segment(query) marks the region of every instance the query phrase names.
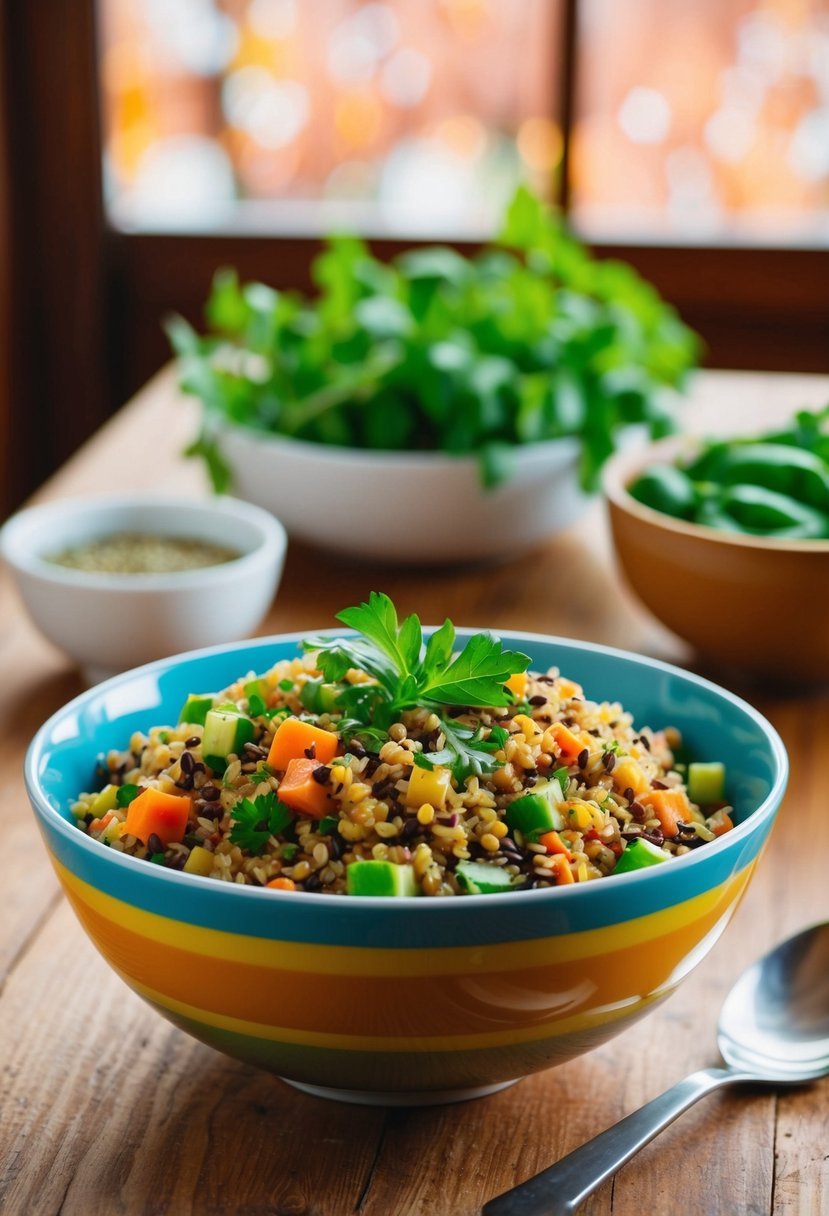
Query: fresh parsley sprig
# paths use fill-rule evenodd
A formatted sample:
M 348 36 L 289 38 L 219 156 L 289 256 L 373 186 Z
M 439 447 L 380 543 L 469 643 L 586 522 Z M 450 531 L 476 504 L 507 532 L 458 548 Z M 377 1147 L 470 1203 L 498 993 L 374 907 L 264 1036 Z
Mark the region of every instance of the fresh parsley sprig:
M 511 676 L 526 671 L 531 659 L 520 652 L 506 650 L 499 639 L 485 632 L 472 636 L 459 653 L 454 653 L 455 627 L 449 619 L 424 642 L 421 624 L 415 613 L 400 622 L 393 601 L 383 593 L 371 592 L 367 602 L 338 613 L 337 619 L 361 635 L 353 638 L 312 637 L 303 643 L 305 649 L 317 652 L 317 663 L 326 681 L 339 683 L 352 667 L 369 673 L 377 683 L 351 685 L 340 692 L 337 702 L 347 717 L 352 734 L 358 734 L 353 725 L 361 722 L 373 730 L 386 728 L 405 710 L 421 706 L 439 714 L 448 704 L 481 708 L 511 703 L 514 697 L 505 686 Z M 446 747 L 426 758 L 433 763 L 447 763 L 459 782 L 470 775 L 493 771 L 496 764 L 491 753 L 504 743 L 499 735 L 490 748 L 480 732 L 440 718 Z
M 426 753 L 414 753 L 415 766 L 431 769 L 438 765 L 448 766 L 459 783 L 473 775 L 478 776 L 492 772 L 500 766 L 493 753 L 504 745 L 500 735 L 493 737 L 496 731 L 505 736 L 509 733 L 498 727 L 492 727 L 489 736 L 484 739 L 482 727 L 473 728 L 441 719 L 441 727 L 445 740 L 445 746 L 438 751 Z
M 283 831 L 293 819 L 292 811 L 280 801 L 272 790 L 266 794 L 252 799 L 242 799 L 231 810 L 232 823 L 230 833 L 230 842 L 253 854 L 261 853 L 270 837 Z

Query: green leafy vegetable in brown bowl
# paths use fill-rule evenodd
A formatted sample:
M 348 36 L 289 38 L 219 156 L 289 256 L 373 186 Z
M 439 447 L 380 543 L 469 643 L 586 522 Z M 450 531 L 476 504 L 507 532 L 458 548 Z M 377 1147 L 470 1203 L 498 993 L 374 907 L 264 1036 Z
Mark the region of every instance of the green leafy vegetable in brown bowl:
M 628 488 L 631 495 L 644 505 L 671 516 L 728 532 L 762 536 L 779 540 L 829 540 L 829 406 L 817 411 L 800 411 L 790 426 L 761 435 L 706 442 L 691 456 L 670 464 L 655 463 L 644 470 Z
M 382 264 L 358 238 L 333 237 L 312 265 L 317 297 L 277 291 L 260 283 L 240 284 L 233 270 L 217 273 L 205 311 L 209 332 L 201 337 L 182 317 L 171 318 L 166 328 L 179 361 L 181 387 L 204 403 L 202 430 L 189 452 L 206 460 L 216 490 L 228 489 L 230 472 L 221 450 L 221 428 L 230 425 L 342 447 L 387 451 L 423 450 L 478 455 L 484 485 L 495 485 L 508 477 L 514 447 L 573 435 L 581 440 L 581 483 L 591 488 L 621 429 L 642 422 L 656 438 L 671 430 L 671 413 L 660 390 L 680 388 L 698 353 L 697 339 L 654 289 L 624 262 L 595 260 L 547 206 L 521 187 L 509 205 L 501 235 L 471 258 L 444 247 L 421 248 Z

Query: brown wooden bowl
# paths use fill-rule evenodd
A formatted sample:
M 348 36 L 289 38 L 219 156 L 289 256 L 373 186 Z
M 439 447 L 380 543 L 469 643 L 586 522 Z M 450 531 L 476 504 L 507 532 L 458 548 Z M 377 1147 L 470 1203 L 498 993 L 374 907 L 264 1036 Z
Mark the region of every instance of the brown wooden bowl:
M 632 589 L 657 618 L 706 657 L 757 673 L 787 676 L 799 681 L 829 680 L 829 541 L 783 541 L 732 534 L 679 520 L 638 503 L 626 489 L 645 467 L 658 462 L 671 462 L 690 445 L 688 439 L 668 439 L 633 451 L 619 452 L 605 467 L 603 485 L 618 562 Z

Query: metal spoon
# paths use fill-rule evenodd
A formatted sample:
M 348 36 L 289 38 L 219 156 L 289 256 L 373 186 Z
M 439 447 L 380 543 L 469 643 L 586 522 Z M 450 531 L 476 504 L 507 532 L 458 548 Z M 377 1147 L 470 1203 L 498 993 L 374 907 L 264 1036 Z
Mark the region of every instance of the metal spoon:
M 829 1074 L 829 921 L 805 930 L 777 946 L 741 975 L 723 1003 L 718 1028 L 718 1046 L 727 1068 L 710 1068 L 695 1072 L 539 1174 L 487 1203 L 482 1216 L 563 1216 L 574 1213 L 585 1200 L 639 1150 L 702 1096 L 731 1083 L 801 1084 Z

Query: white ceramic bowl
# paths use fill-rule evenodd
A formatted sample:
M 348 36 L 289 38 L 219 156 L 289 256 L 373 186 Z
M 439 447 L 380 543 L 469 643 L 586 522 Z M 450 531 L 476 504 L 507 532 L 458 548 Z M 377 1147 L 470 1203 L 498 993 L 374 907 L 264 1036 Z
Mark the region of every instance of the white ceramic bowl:
M 199 501 L 145 492 L 126 496 L 63 500 L 26 509 L 13 516 L 0 531 L 0 550 L 10 566 L 26 608 L 41 632 L 80 664 L 89 683 L 149 661 L 190 649 L 238 640 L 253 631 L 264 619 L 279 583 L 287 545 L 285 529 L 269 512 L 225 496 Z M 62 566 L 45 559 L 61 549 L 117 532 L 147 533 L 209 541 L 239 551 L 240 557 L 214 566 L 161 574 L 116 574 L 89 572 Z
M 285 524 L 290 536 L 323 548 L 364 558 L 420 564 L 503 560 L 539 543 L 576 520 L 589 501 L 579 485 L 579 442 L 569 438 L 515 447 L 515 470 L 505 483 L 490 491 L 481 489 L 478 462 L 474 457 L 425 452 L 380 452 L 336 447 L 270 435 L 240 427 L 226 427 L 221 432 L 221 449 L 233 473 L 234 493 L 275 513 Z

